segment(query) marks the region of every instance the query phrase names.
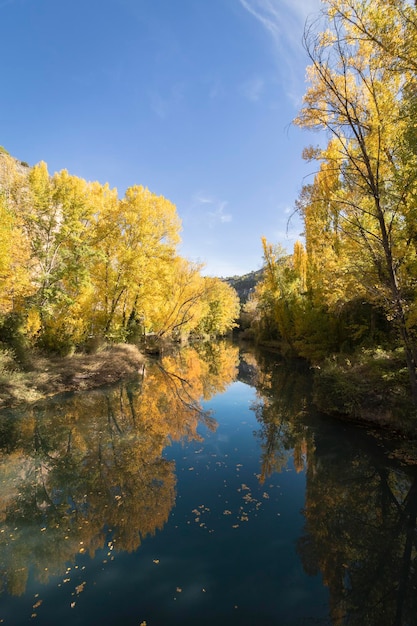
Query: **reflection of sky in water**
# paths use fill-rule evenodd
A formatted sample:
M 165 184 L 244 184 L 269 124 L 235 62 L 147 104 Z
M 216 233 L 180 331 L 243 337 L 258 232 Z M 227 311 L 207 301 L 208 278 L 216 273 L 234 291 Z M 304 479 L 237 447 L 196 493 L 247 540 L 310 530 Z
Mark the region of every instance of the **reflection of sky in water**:
M 327 592 L 322 586 L 320 577 L 307 577 L 296 553 L 296 542 L 302 532 L 305 480 L 304 472 L 296 473 L 291 458 L 283 472 L 273 474 L 260 484 L 260 443 L 253 433 L 260 428 L 251 406 L 256 400 L 255 389 L 236 381 L 225 391 L 204 404 L 204 408 L 211 411 L 218 424 L 215 433 L 200 425 L 201 441 L 175 443 L 164 450 L 164 458 L 175 461 L 177 480 L 175 505 L 164 528 L 145 538 L 137 551 L 131 554 L 111 549 L 112 533 L 108 532 L 108 545 L 97 551 L 94 561 L 87 555 L 80 555 L 75 563 L 69 564 L 65 577 L 52 577 L 44 587 L 30 575 L 26 592 L 21 598 L 2 596 L 0 615 L 6 624 L 38 623 L 42 625 L 139 624 L 146 619 L 147 626 L 210 624 L 294 624 L 301 618 L 323 617 L 327 611 Z M 43 603 L 33 609 L 40 597 Z
M 167 457 L 176 459 L 178 481 L 176 506 L 171 517 L 177 531 L 176 546 L 181 545 L 189 556 L 181 571 L 181 587 L 185 589 L 200 576 L 201 584 L 210 595 L 215 607 L 233 623 L 267 623 L 273 619 L 291 619 L 324 615 L 326 611 L 327 594 L 321 587 L 320 581 L 306 576 L 297 557 L 295 544 L 302 530 L 303 518 L 301 511 L 304 505 L 305 473 L 295 473 L 291 460 L 284 472 L 268 477 L 263 485 L 259 483 L 260 469 L 260 445 L 253 436 L 259 425 L 251 407 L 256 398 L 254 389 L 237 381 L 225 393 L 204 404 L 206 409 L 212 410 L 218 425 L 216 432 L 204 432 L 204 442 L 192 444 L 185 449 L 180 444 L 166 450 Z M 186 601 L 186 594 L 181 596 L 181 602 Z

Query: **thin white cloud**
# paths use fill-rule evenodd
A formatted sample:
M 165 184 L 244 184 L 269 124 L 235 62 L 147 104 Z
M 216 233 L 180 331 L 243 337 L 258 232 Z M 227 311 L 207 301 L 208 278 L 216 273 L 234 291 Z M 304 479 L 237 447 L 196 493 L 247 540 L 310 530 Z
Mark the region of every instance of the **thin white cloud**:
M 250 13 L 270 32 L 274 39 L 279 38 L 281 30 L 280 25 L 279 13 L 277 9 L 274 5 L 273 1 L 269 0 L 240 0 L 240 2 L 245 9 Z
M 306 21 L 310 15 L 318 11 L 320 7 L 320 0 L 239 0 L 242 6 L 258 20 L 271 35 L 277 44 L 281 44 L 283 38 L 294 43 L 298 46 L 300 41 L 293 38 L 293 32 L 302 30 Z
M 199 193 L 195 195 L 195 203 L 200 204 L 212 204 L 213 202 L 213 200 L 209 197 Z
M 220 202 L 216 209 L 208 214 L 210 217 L 211 224 L 214 225 L 218 223 L 228 223 L 232 221 L 232 215 L 229 213 L 225 213 L 225 209 L 228 203 L 225 201 Z
M 300 66 L 306 62 L 305 55 L 302 44 L 302 37 L 305 24 L 309 17 L 319 11 L 321 0 L 239 0 L 241 6 L 257 20 L 269 35 L 275 50 L 276 61 L 278 69 L 285 79 L 283 82 L 288 98 L 298 106 L 300 102 L 301 93 L 304 89 L 304 84 L 300 78 Z
M 198 209 L 204 208 L 203 216 L 199 213 L 199 221 L 212 228 L 219 224 L 223 224 L 231 222 L 233 218 L 232 214 L 226 210 L 228 202 L 224 200 L 219 200 L 204 193 L 198 192 L 200 193 L 195 194 L 193 201 L 193 209 L 198 211 Z

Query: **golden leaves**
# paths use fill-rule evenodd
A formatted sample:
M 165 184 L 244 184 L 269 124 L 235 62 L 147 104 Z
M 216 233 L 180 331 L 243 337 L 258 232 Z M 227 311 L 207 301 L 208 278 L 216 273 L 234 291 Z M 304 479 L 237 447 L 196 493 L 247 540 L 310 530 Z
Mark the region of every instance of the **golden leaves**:
M 50 177 L 46 163 L 42 162 L 22 174 L 13 158 L 2 153 L 0 163 L 0 314 L 28 305 L 22 300 L 32 295 L 31 318 L 27 330 L 31 337 L 38 333 L 53 348 L 70 349 L 86 340 L 91 334 L 101 335 L 113 340 L 124 341 L 128 336 L 155 333 L 160 336 L 193 332 L 222 334 L 232 328 L 239 313 L 239 303 L 236 292 L 222 280 L 203 277 L 200 272 L 203 266 L 176 255 L 176 248 L 180 240 L 181 223 L 174 204 L 144 187 L 136 185 L 127 189 L 124 198 L 119 200 L 116 190 L 72 176 L 65 169 Z

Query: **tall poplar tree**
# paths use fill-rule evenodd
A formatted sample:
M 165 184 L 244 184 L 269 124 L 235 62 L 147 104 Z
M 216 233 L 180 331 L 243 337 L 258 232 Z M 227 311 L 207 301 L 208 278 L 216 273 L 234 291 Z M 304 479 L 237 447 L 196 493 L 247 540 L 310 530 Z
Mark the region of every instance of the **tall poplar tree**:
M 306 29 L 304 41 L 311 63 L 308 72 L 309 87 L 304 98 L 304 105 L 296 121 L 299 126 L 327 131 L 337 155 L 331 159 L 326 151 L 317 152 L 317 157 L 333 167 L 340 182 L 340 190 L 332 195 L 332 203 L 338 205 L 338 215 L 344 239 L 349 242 L 351 261 L 349 269 L 363 286 L 370 301 L 382 306 L 401 338 L 404 349 L 413 397 L 417 404 L 416 354 L 414 347 L 414 334 L 409 315 L 415 295 L 415 285 L 410 270 L 415 264 L 416 249 L 410 229 L 415 225 L 417 174 L 417 153 L 408 139 L 409 128 L 416 123 L 409 113 L 415 100 L 417 48 L 417 11 L 405 0 L 346 0 L 325 0 L 322 22 L 314 22 Z

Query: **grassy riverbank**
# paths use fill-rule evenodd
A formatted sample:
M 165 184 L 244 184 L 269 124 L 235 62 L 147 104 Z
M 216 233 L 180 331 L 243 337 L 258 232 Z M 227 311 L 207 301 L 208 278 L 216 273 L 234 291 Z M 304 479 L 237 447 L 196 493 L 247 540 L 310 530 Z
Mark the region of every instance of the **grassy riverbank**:
M 323 362 L 314 372 L 313 402 L 320 411 L 347 419 L 398 432 L 416 435 L 417 410 L 413 404 L 409 388 L 408 372 L 404 365 L 404 357 L 402 350 L 390 351 L 379 349 L 361 351 L 351 357 L 336 355 Z
M 0 352 L 0 408 L 13 407 L 23 403 L 30 403 L 63 392 L 85 390 L 116 382 L 121 379 L 133 376 L 142 369 L 145 359 L 142 354 L 136 346 L 125 344 L 109 345 L 95 354 L 75 354 L 67 357 L 47 356 L 35 353 L 28 355 L 25 367 L 19 367 L 9 352 Z
M 408 372 L 405 366 L 405 358 L 402 348 L 388 349 L 377 347 L 370 349 L 363 349 L 351 354 L 334 354 L 309 366 L 312 375 L 311 402 L 320 412 L 343 421 L 356 423 L 373 428 L 413 437 L 417 437 L 417 410 L 412 401 Z M 282 354 L 281 343 L 271 341 L 260 344 L 267 350 L 278 355 Z

